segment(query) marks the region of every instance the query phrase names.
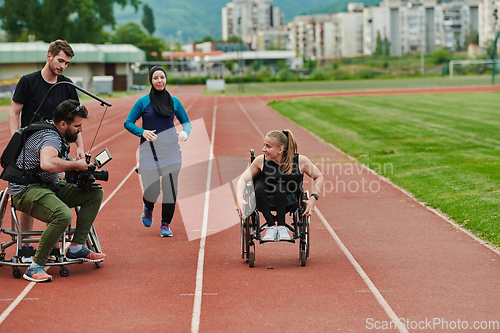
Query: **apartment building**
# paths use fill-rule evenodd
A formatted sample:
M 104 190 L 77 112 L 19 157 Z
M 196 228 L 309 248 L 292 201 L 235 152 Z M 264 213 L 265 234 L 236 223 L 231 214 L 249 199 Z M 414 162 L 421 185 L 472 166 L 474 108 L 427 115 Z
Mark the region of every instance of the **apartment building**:
M 479 33 L 479 46 L 484 47 L 490 42 L 494 40 L 498 31 L 500 26 L 500 22 L 494 14 L 496 9 L 498 14 L 496 15 L 500 15 L 500 1 L 494 0 L 480 0 L 478 8 L 479 24 L 478 35 Z
M 336 32 L 335 53 L 343 57 L 359 56 L 363 54 L 363 15 L 362 11 L 355 11 L 350 12 L 344 12 L 335 14 Z
M 230 37 L 235 36 L 239 37 L 246 43 L 256 43 L 257 39 L 257 31 L 266 30 L 273 27 L 276 28 L 283 27 L 284 23 L 284 14 L 279 8 L 272 5 L 272 0 L 234 0 L 223 7 L 221 12 L 222 16 L 222 38 L 225 42 Z
M 478 15 L 478 10 L 479 0 L 456 1 L 422 0 L 409 1 L 405 0 L 384 0 L 380 3 L 380 7 L 385 7 L 390 9 L 390 22 L 389 39 L 391 43 L 391 54 L 400 54 L 408 52 L 420 51 L 420 47 L 424 48 L 424 52 L 429 53 L 435 50 L 436 47 L 441 46 L 456 50 L 458 46 L 464 45 L 466 36 L 472 36 L 478 29 L 479 24 Z
M 445 2 L 438 4 L 435 8 L 435 46 L 442 46 L 453 52 L 459 50 L 465 49 L 466 39 L 471 36 L 471 31 L 470 8 L 468 3 L 460 1 L 454 2 Z
M 321 61 L 338 57 L 358 56 L 363 54 L 363 27 L 362 20 L 363 16 L 362 12 L 363 8 L 361 3 L 350 7 L 348 12 L 332 14 L 317 14 L 313 15 L 297 16 L 288 26 L 290 42 L 290 46 L 296 53 L 300 57 Z
M 312 20 L 310 15 L 306 15 L 304 16 L 298 16 L 294 17 L 293 21 L 288 24 L 289 37 L 290 41 L 290 46 L 292 50 L 296 52 L 297 57 L 305 58 L 308 59 L 315 55 L 312 54 L 312 46 L 314 38 L 313 36 L 314 34 L 312 28 L 311 22 Z
M 379 34 L 382 41 L 388 40 L 390 44 L 390 29 L 391 31 L 390 9 L 386 7 L 367 7 L 363 9 L 363 55 L 371 55 L 374 53 L 377 46 L 377 37 Z
M 286 26 L 279 27 L 271 27 L 266 29 L 258 30 L 254 36 L 256 40 L 252 40 L 252 45 L 256 45 L 255 49 L 258 51 L 271 50 L 288 50 L 292 48 L 289 45 L 289 34 L 288 30 Z
M 241 36 L 246 43 L 251 43 L 253 49 L 263 50 L 268 48 L 279 49 L 287 48 L 294 51 L 300 58 L 321 60 L 334 58 L 373 54 L 377 46 L 377 34 L 383 41 L 388 40 L 390 47 L 390 54 L 399 55 L 412 52 L 432 52 L 441 45 L 453 51 L 464 48 L 467 42 L 473 40 L 475 34 L 479 32 L 480 45 L 484 45 L 484 41 L 495 38 L 495 21 L 493 15 L 494 8 L 500 8 L 500 0 L 384 0 L 377 6 L 364 8 L 363 3 L 348 3 L 348 12 L 297 16 L 284 28 L 282 11 L 272 5 L 272 0 L 234 0 L 223 9 L 223 38 L 226 39 L 230 36 Z
M 425 32 L 426 22 L 425 7 L 420 4 L 418 5 L 408 3 L 408 5 L 400 8 L 399 13 L 400 22 L 399 31 L 399 39 L 401 50 L 401 54 L 415 52 L 421 52 L 422 50 L 426 51 L 426 45 Z

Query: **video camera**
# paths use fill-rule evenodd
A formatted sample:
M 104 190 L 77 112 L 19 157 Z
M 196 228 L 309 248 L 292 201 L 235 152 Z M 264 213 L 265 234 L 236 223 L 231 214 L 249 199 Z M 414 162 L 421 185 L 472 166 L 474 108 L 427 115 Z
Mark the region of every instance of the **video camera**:
M 75 185 L 88 193 L 93 185 L 98 186 L 100 184 L 93 184 L 97 180 L 104 181 L 108 181 L 109 175 L 108 170 L 96 170 L 96 168 L 100 168 L 112 159 L 108 149 L 106 148 L 94 157 L 94 165 L 89 167 L 87 170 L 78 172 L 79 171 L 67 171 L 65 174 L 65 180 L 69 183 L 77 184 Z M 88 164 L 90 164 L 91 156 L 90 154 L 86 154 L 86 160 Z

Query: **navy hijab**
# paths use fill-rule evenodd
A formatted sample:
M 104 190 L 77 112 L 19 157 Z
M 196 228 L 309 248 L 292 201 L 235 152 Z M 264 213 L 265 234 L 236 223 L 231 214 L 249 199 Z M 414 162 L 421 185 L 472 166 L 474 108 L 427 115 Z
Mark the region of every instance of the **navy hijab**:
M 155 72 L 161 70 L 165 75 L 165 79 L 167 76 L 165 70 L 160 66 L 154 66 L 150 69 L 149 76 L 149 80 L 152 86 L 149 95 L 151 104 L 153 108 L 156 112 L 162 116 L 166 117 L 170 117 L 174 112 L 173 100 L 170 94 L 166 89 L 166 88 L 161 91 L 156 90 L 153 85 L 152 81 L 152 77 Z

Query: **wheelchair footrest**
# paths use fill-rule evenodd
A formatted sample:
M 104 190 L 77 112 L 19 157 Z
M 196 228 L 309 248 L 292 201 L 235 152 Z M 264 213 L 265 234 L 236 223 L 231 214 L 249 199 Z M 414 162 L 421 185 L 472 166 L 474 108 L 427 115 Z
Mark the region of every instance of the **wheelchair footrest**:
M 267 243 L 282 242 L 286 242 L 295 243 L 295 239 L 285 240 L 264 240 L 260 239 L 259 242 L 259 244 Z

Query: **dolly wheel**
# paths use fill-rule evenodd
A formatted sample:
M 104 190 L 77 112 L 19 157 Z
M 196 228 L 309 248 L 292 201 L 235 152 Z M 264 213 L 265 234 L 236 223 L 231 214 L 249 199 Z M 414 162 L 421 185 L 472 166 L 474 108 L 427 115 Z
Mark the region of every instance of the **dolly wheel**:
M 69 276 L 70 272 L 68 268 L 62 266 L 60 269 L 59 273 L 61 277 L 65 277 Z
M 12 273 L 14 278 L 18 279 L 22 277 L 22 275 L 23 275 L 21 270 L 17 267 L 13 267 L 13 271 Z

